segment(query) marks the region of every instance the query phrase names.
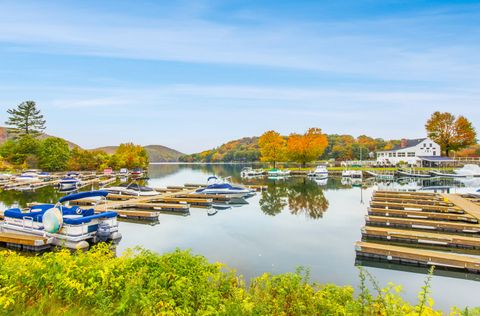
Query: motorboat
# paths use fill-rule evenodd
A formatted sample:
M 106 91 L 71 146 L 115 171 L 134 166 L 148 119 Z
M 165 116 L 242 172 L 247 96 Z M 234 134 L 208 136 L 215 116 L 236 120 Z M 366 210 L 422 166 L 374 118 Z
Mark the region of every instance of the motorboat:
M 214 176 L 208 177 L 207 183 L 211 183 L 212 180 L 214 182 L 206 186 L 207 187 L 200 188 L 194 191 L 195 194 L 204 194 L 223 195 L 227 195 L 231 197 L 249 197 L 255 195 L 255 190 L 243 187 L 244 186 L 234 185 L 230 184 L 226 179 L 219 179 Z
M 16 182 L 29 183 L 36 182 L 40 181 L 40 180 L 37 174 L 27 173 L 22 173 L 14 178 L 14 179 Z
M 59 180 L 58 187 L 59 189 L 64 190 L 68 190 L 77 189 L 82 183 L 82 181 L 76 177 L 72 176 L 66 176 Z
M 246 167 L 242 169 L 241 173 L 241 177 L 252 177 L 261 176 L 264 174 L 264 170 L 262 169 L 254 169 L 250 167 Z
M 8 174 L 0 174 L 0 181 L 6 181 L 11 179 L 12 177 L 12 175 Z
M 480 177 L 480 167 L 479 165 L 471 164 L 466 164 L 460 169 L 458 169 L 454 170 L 454 173 L 459 176 L 466 177 Z
M 102 189 L 112 194 L 126 195 L 133 196 L 152 196 L 159 195 L 159 192 L 158 192 L 152 188 L 144 186 L 141 186 L 135 183 L 125 183 L 117 186 L 107 187 L 106 187 Z
M 38 204 L 33 206 L 26 210 L 18 208 L 7 209 L 4 213 L 4 219 L 0 227 L 2 232 L 8 232 L 30 236 L 41 236 L 47 238 L 52 245 L 74 249 L 88 249 L 90 244 L 102 241 L 109 241 L 118 242 L 122 237 L 118 229 L 117 214 L 118 213 L 106 210 L 95 215 L 94 209 L 83 209 L 77 206 L 67 206 L 69 201 L 78 200 L 86 198 L 105 198 L 109 193 L 105 191 L 90 191 L 67 195 L 63 197 L 55 204 Z
M 130 173 L 131 176 L 134 177 L 142 177 L 144 175 L 144 171 L 140 168 L 134 168 Z
M 324 176 L 326 177 L 313 177 L 313 182 L 314 180 L 316 184 L 322 186 L 326 186 L 328 183 L 328 176 Z
M 275 177 L 280 177 L 289 176 L 291 172 L 290 170 L 283 170 L 275 168 L 273 168 L 267 171 L 268 176 Z
M 119 174 L 123 176 L 127 176 L 129 172 L 127 168 L 121 168 L 119 172 Z
M 363 174 L 361 170 L 349 170 L 347 169 L 342 171 L 342 177 L 346 178 L 350 178 L 361 179 L 363 176 Z
M 310 177 L 323 178 L 327 178 L 329 173 L 327 167 L 324 165 L 318 165 L 315 170 L 311 171 L 307 174 Z

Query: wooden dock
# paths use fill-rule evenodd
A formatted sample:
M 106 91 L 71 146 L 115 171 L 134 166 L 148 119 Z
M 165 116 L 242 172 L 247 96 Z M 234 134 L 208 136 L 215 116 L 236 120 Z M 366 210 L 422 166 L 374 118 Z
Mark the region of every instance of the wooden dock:
M 376 260 L 384 260 L 401 264 L 411 264 L 424 266 L 433 265 L 443 268 L 451 268 L 480 273 L 480 256 L 466 256 L 462 253 L 473 253 L 477 254 L 480 249 L 480 197 L 451 194 L 442 194 L 422 192 L 406 192 L 378 191 L 373 194 L 366 219 L 366 226 L 362 228 L 362 241 L 356 244 L 357 256 L 365 257 Z
M 33 251 L 37 252 L 40 251 L 44 251 L 48 249 L 52 246 L 52 242 L 53 238 L 48 238 L 40 236 L 31 236 L 6 232 L 0 232 L 0 244 L 4 244 L 8 248 L 24 250 L 29 251 Z

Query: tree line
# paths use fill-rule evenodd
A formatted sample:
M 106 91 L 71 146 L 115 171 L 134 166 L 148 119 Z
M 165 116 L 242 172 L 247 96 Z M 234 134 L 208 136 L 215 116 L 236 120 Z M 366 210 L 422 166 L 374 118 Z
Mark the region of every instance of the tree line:
M 68 142 L 61 138 L 53 137 L 44 137 L 42 132 L 45 128 L 46 121 L 41 114 L 34 101 L 27 101 L 22 103 L 15 108 L 7 110 L 9 117 L 5 123 L 9 126 L 9 134 L 13 135 L 13 139 L 9 139 L 0 146 L 0 169 L 17 169 L 40 168 L 46 171 L 59 171 L 70 170 L 74 171 L 87 170 L 102 170 L 108 167 L 115 169 L 124 168 L 132 169 L 136 167 L 147 168 L 149 161 L 148 154 L 142 146 L 131 143 L 120 144 L 115 153 L 111 155 L 99 150 L 91 151 L 82 149 L 77 146 L 70 146 Z
M 391 150 L 395 146 L 400 144 L 401 140 L 397 139 L 391 140 L 370 137 L 366 135 L 355 137 L 351 135 L 323 134 L 320 128 L 309 128 L 305 134 L 292 133 L 288 136 L 284 136 L 275 131 L 268 131 L 259 137 L 248 137 L 237 140 L 231 141 L 216 148 L 193 154 L 180 157 L 180 161 L 187 162 L 242 162 L 264 161 L 273 163 L 290 161 L 300 163 L 304 165 L 309 162 L 317 160 L 334 160 L 343 161 L 348 160 L 375 159 L 375 152 Z M 471 122 L 464 116 L 456 116 L 447 112 L 434 112 L 425 125 L 426 135 L 440 145 L 444 155 L 448 156 L 455 152 L 455 156 L 480 156 L 480 146 L 476 144 L 476 132 Z

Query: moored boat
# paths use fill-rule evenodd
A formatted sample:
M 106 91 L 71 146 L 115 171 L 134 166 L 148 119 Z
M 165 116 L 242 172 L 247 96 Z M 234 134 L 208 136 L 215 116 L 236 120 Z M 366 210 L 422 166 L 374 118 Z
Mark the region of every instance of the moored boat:
M 58 187 L 61 190 L 68 190 L 77 189 L 81 184 L 82 183 L 81 180 L 73 176 L 66 176 L 59 180 Z
M 350 178 L 361 179 L 363 176 L 363 174 L 361 170 L 349 170 L 347 169 L 342 171 L 342 177 L 346 178 Z
M 264 170 L 262 169 L 254 169 L 250 167 L 246 167 L 242 169 L 241 174 L 242 177 L 252 177 L 261 176 L 264 174 Z
M 256 190 L 246 188 L 242 186 L 237 185 L 233 185 L 228 182 L 227 179 L 219 179 L 215 176 L 208 177 L 207 184 L 208 182 L 212 183 L 206 186 L 207 187 L 200 188 L 194 191 L 194 193 L 199 194 L 227 195 L 231 197 L 249 197 L 255 195 Z
M 116 212 L 107 211 L 95 214 L 94 209 L 82 209 L 76 205 L 71 207 L 61 204 L 73 200 L 77 200 L 85 198 L 103 198 L 107 196 L 108 192 L 104 191 L 93 191 L 73 194 L 62 197 L 56 204 L 40 204 L 32 206 L 28 211 L 24 211 L 18 208 L 7 209 L 4 213 L 4 220 L 0 227 L 2 231 L 31 236 L 42 236 L 47 238 L 51 238 L 53 245 L 74 249 L 87 249 L 91 243 L 110 240 L 116 242 L 121 239 L 121 235 L 118 230 L 117 216 Z
M 106 187 L 102 189 L 106 191 L 113 194 L 125 195 L 134 196 L 154 196 L 159 194 L 161 194 L 152 188 L 144 186 L 141 186 L 135 183 L 125 183 L 117 186 L 107 187 Z
M 273 168 L 267 171 L 268 175 L 268 176 L 273 177 L 282 177 L 290 175 L 291 171 L 289 170 L 283 170 L 275 168 Z
M 326 166 L 324 165 L 318 165 L 315 170 L 309 172 L 307 175 L 311 177 L 322 178 L 327 178 L 328 176 L 328 170 Z
M 458 169 L 454 170 L 454 171 L 457 176 L 468 177 L 480 177 L 480 167 L 479 165 L 471 164 L 466 164 L 460 169 Z

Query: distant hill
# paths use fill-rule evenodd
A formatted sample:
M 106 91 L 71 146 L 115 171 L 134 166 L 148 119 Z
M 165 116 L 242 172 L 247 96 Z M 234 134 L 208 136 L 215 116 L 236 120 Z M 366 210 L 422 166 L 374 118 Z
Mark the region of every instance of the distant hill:
M 14 134 L 10 133 L 6 127 L 0 127 L 0 145 L 4 143 L 6 141 L 14 138 L 15 136 Z M 47 134 L 43 133 L 38 136 L 38 139 L 44 139 L 50 137 L 58 137 L 56 136 L 49 135 Z M 64 139 L 68 144 L 70 148 L 74 148 L 75 147 L 80 148 L 80 146 L 65 139 Z
M 149 145 L 144 147 L 148 153 L 150 162 L 173 162 L 178 161 L 179 157 L 184 155 L 184 154 L 176 150 L 160 145 Z M 106 146 L 93 149 L 91 150 L 100 150 L 105 152 L 109 154 L 114 154 L 118 147 L 119 146 Z

